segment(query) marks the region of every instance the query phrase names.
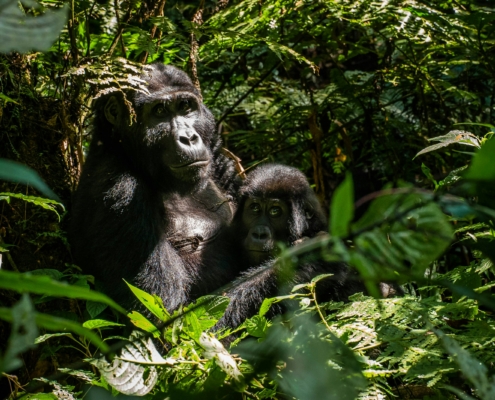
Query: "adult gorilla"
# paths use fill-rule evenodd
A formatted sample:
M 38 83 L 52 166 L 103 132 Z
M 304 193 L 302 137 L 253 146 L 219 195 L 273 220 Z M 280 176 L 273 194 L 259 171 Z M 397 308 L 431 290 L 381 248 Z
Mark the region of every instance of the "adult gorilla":
M 160 64 L 152 64 L 146 68 L 145 78 L 148 83 L 149 94 L 130 92 L 126 94 L 136 113 L 137 121 L 131 124 L 130 113 L 121 93 L 114 93 L 98 99 L 95 105 L 95 116 L 93 138 L 77 191 L 74 196 L 71 230 L 71 242 L 75 261 L 84 271 L 92 274 L 102 283 L 105 292 L 126 307 L 132 306 L 135 299 L 123 279 L 148 292 L 159 295 L 168 309 L 173 309 L 215 289 L 233 279 L 239 273 L 227 256 L 228 247 L 223 240 L 223 233 L 232 220 L 233 214 L 229 193 L 234 191 L 235 174 L 233 163 L 221 154 L 221 141 L 216 131 L 213 116 L 202 102 L 200 94 L 185 73 L 173 67 Z

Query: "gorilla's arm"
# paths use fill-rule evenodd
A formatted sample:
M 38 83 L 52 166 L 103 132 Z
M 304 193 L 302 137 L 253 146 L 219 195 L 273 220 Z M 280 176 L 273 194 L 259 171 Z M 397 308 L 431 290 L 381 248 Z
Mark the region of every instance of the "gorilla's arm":
M 149 206 L 161 200 L 147 184 L 145 180 L 139 178 L 117 160 L 106 153 L 99 157 L 98 149 L 90 153 L 73 203 L 71 242 L 78 261 L 86 271 L 98 277 L 106 293 L 117 300 L 126 299 L 122 305 L 130 308 L 136 300 L 122 279 L 150 293 L 155 293 L 165 300 L 167 308 L 173 308 L 186 301 L 186 291 L 189 285 L 189 278 L 180 258 L 170 244 L 163 238 L 164 234 L 162 225 L 163 217 L 158 211 L 163 209 L 159 205 Z
M 245 271 L 234 283 L 232 288 L 224 294 L 230 298 L 230 303 L 222 319 L 218 323 L 217 327 L 229 326 L 234 327 L 242 323 L 245 319 L 249 318 L 257 313 L 264 299 L 280 295 L 288 294 L 294 285 L 310 282 L 315 276 L 322 274 L 334 274 L 318 282 L 317 287 L 318 301 L 347 301 L 349 295 L 365 290 L 363 285 L 355 274 L 343 263 L 316 262 L 303 264 L 295 271 L 281 271 L 275 260 L 270 260 L 262 265 Z M 270 316 L 281 313 L 285 310 L 280 302 L 271 306 Z

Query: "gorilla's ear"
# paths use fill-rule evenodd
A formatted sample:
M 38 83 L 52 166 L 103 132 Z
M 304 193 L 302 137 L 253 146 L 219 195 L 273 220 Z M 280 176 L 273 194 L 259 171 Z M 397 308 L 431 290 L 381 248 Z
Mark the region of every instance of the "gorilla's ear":
M 310 220 L 311 219 L 314 217 L 314 209 L 313 211 L 312 207 L 306 207 L 305 210 L 305 215 L 306 219 Z
M 109 122 L 113 125 L 117 125 L 118 123 L 121 119 L 122 110 L 121 106 L 119 102 L 115 96 L 111 96 L 108 100 L 104 107 L 104 110 L 105 116 Z

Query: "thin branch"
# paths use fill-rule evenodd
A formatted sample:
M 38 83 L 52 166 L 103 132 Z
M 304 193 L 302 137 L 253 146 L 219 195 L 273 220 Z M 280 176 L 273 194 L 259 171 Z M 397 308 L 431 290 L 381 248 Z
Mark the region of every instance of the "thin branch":
M 119 28 L 120 30 L 121 25 L 120 18 L 118 10 L 118 0 L 114 0 L 114 5 L 117 23 L 117 25 Z M 120 36 L 119 42 L 120 41 L 122 53 L 123 57 L 126 58 L 126 50 L 125 48 L 122 33 Z
M 156 13 L 155 11 L 154 17 L 159 17 L 164 15 L 164 9 L 166 4 L 166 0 L 161 0 L 161 1 L 156 8 Z M 155 39 L 154 38 L 158 30 L 158 36 L 160 40 L 161 36 L 161 29 L 160 31 L 154 23 L 150 33 L 151 40 Z M 140 62 L 144 64 L 147 60 L 149 54 L 148 51 L 145 51 L 142 56 Z
M 280 61 L 280 62 L 276 64 L 259 79 L 247 92 L 243 95 L 226 111 L 224 113 L 220 118 L 217 123 L 217 125 L 221 123 L 239 104 L 253 92 L 256 88 L 260 86 L 261 83 L 272 74 L 272 72 L 283 64 L 283 61 Z
M 124 22 L 118 27 L 117 33 L 114 38 L 107 53 L 108 56 L 111 56 L 113 53 L 121 36 L 123 33 L 124 28 L 124 24 L 125 24 L 130 21 L 133 6 L 133 2 L 130 2 L 130 4 L 125 16 L 123 19 Z
M 75 0 L 72 0 L 70 4 L 70 17 L 68 23 L 68 28 L 70 40 L 71 48 L 71 53 L 74 65 L 78 65 L 78 51 L 75 33 L 75 28 L 76 22 L 74 6 L 75 8 Z

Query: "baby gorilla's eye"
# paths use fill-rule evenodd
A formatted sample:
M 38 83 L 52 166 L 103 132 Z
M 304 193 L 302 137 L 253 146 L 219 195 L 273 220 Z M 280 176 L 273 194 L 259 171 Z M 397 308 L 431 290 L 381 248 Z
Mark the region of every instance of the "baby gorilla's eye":
M 191 101 L 187 99 L 184 99 L 179 102 L 179 109 L 182 113 L 186 114 L 192 111 L 192 103 Z
M 261 208 L 259 204 L 257 203 L 253 203 L 249 206 L 250 210 L 251 210 L 256 213 L 260 212 Z
M 166 115 L 166 109 L 164 105 L 162 104 L 157 104 L 153 109 L 153 113 L 157 116 L 161 117 L 165 115 Z
M 282 214 L 282 211 L 281 207 L 278 206 L 274 206 L 270 208 L 269 212 L 270 216 L 274 217 L 278 217 L 279 216 Z

